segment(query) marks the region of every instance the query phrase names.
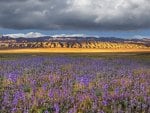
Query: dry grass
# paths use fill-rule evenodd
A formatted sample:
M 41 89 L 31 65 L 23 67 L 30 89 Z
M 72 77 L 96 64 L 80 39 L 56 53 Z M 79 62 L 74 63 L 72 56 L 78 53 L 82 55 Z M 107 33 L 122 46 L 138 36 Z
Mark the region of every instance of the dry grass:
M 144 49 L 95 49 L 79 48 L 31 48 L 29 49 L 14 49 L 0 50 L 0 53 L 81 53 L 96 52 L 150 52 L 150 48 Z

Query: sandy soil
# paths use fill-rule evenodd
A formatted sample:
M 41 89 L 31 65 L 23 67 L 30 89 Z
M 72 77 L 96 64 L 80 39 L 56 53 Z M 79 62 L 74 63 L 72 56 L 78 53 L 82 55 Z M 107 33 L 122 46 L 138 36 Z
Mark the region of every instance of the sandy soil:
M 30 49 L 14 49 L 0 50 L 0 53 L 87 53 L 94 52 L 92 53 L 97 52 L 150 52 L 150 48 L 148 49 L 89 49 L 85 48 L 87 49 L 83 48 L 32 48 Z

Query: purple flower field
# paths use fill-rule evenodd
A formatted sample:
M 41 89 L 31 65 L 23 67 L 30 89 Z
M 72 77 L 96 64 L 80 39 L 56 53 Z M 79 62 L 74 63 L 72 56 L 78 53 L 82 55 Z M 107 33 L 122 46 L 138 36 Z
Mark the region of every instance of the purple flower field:
M 99 55 L 79 55 L 81 54 L 73 55 L 70 54 L 66 55 L 38 55 L 40 54 L 34 55 L 8 55 L 0 55 L 0 113 L 150 113 L 150 54 L 143 54 L 121 55 Z

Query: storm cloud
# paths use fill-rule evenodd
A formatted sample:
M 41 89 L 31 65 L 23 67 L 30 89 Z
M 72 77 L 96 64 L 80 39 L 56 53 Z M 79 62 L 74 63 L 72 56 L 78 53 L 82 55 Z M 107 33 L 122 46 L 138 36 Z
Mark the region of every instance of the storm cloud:
M 0 0 L 0 27 L 2 28 L 19 29 L 35 29 L 48 30 L 55 29 L 53 30 L 62 29 L 81 30 L 79 29 L 88 30 L 129 30 L 146 29 L 150 28 L 150 0 Z

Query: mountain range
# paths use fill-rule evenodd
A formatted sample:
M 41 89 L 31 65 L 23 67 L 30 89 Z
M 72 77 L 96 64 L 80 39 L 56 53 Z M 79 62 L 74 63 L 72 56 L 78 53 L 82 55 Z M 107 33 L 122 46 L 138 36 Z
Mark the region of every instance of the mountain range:
M 117 48 L 115 49 L 124 48 L 150 48 L 150 40 L 149 38 L 137 39 L 127 39 L 112 37 L 105 37 L 87 36 L 50 36 L 46 36 L 40 35 L 40 36 L 35 38 L 34 36 L 32 37 L 19 37 L 15 38 L 10 36 L 6 36 L 4 35 L 0 37 L 0 49 L 5 49 L 12 48 L 10 49 L 17 48 L 97 48 L 101 49 L 105 48 Z

